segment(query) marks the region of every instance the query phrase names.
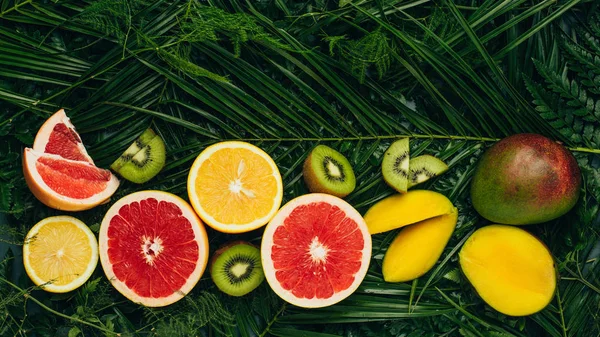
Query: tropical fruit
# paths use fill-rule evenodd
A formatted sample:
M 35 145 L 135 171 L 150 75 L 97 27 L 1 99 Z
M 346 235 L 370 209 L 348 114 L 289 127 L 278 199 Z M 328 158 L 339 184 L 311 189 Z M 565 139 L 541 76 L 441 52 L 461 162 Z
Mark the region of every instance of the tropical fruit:
M 257 147 L 248 143 L 236 141 L 227 141 L 218 143 L 208 147 L 201 152 L 191 167 L 187 182 L 189 199 L 193 207 L 202 220 L 216 230 L 231 233 L 240 233 L 256 229 L 263 226 L 275 215 L 281 204 L 283 193 L 283 188 L 281 176 L 275 163 L 269 155 Z
M 409 138 L 404 138 L 394 142 L 385 152 L 382 162 L 382 175 L 387 184 L 396 190 L 401 193 L 405 193 L 408 189 L 409 173 L 410 150 L 409 145 Z
M 371 234 L 376 234 L 402 227 L 435 217 L 455 212 L 455 208 L 451 201 L 443 195 L 439 193 L 427 190 L 413 190 L 403 194 L 396 194 L 388 197 L 378 202 L 369 209 L 364 217 L 366 223 Z
M 151 129 L 147 129 L 130 146 L 111 166 L 112 169 L 124 178 L 132 182 L 140 184 L 147 182 L 161 171 L 165 164 L 166 156 L 165 146 L 162 138 Z
M 276 294 L 286 301 L 294 305 L 308 308 L 325 307 L 336 303 L 346 298 L 356 290 L 366 275 L 371 255 L 371 238 L 363 218 L 352 206 L 340 198 L 326 194 L 314 193 L 298 197 L 285 204 L 267 226 L 262 239 L 261 252 L 262 263 L 267 281 Z
M 467 240 L 459 253 L 459 263 L 464 274 L 484 301 L 497 311 L 512 316 L 524 316 L 538 312 L 548 305 L 552 299 L 556 288 L 556 272 L 551 254 L 545 245 L 538 239 L 526 231 L 516 227 L 501 225 L 492 225 L 477 229 Z
M 340 197 L 345 197 L 355 189 L 356 183 L 354 172 L 347 158 L 335 150 L 325 145 L 319 145 L 314 148 L 306 159 L 303 166 L 303 176 L 308 188 L 311 192 L 316 192 L 325 193 Z
M 159 191 L 142 191 L 127 195 L 113 204 L 106 214 L 101 224 L 99 238 L 100 261 L 108 279 L 119 292 L 132 301 L 150 307 L 166 306 L 184 297 L 198 282 L 208 262 L 208 239 L 202 223 L 193 210 L 184 200 L 172 194 Z
M 34 284 L 49 292 L 60 293 L 68 292 L 77 288 L 87 281 L 97 266 L 98 258 L 98 244 L 95 236 L 85 224 L 76 218 L 68 216 L 53 216 L 45 219 L 37 223 L 27 234 L 23 247 L 23 260 L 26 272 Z
M 43 124 L 35 138 L 33 149 L 25 148 L 23 156 L 23 170 L 26 182 L 30 190 L 41 202 L 50 207 L 68 211 L 77 211 L 89 209 L 107 201 L 119 186 L 119 181 L 110 171 L 96 167 L 86 151 L 77 133 L 62 109 Z
M 428 219 L 402 228 L 387 250 L 383 260 L 382 271 L 385 282 L 404 282 L 413 280 L 425 274 L 433 267 L 440 257 L 455 229 L 458 217 L 458 213 L 455 208 L 451 213 Z
M 212 280 L 220 290 L 229 295 L 234 296 L 243 296 L 255 289 L 264 281 L 264 274 L 261 262 L 260 251 L 257 247 L 247 242 L 240 241 L 227 244 L 216 251 L 211 260 L 210 268 Z
M 437 158 L 429 155 L 422 155 L 417 157 L 410 159 L 409 166 L 410 167 L 409 171 L 408 188 L 409 188 L 427 181 L 432 178 L 437 176 L 447 171 L 448 167 L 444 162 Z
M 506 138 L 492 146 L 483 156 L 478 164 L 471 186 L 471 197 L 474 208 L 485 218 L 493 222 L 514 225 L 536 224 L 554 219 L 568 212 L 577 202 L 581 186 L 581 173 L 576 161 L 572 154 L 561 145 L 543 136 L 535 134 L 518 134 Z

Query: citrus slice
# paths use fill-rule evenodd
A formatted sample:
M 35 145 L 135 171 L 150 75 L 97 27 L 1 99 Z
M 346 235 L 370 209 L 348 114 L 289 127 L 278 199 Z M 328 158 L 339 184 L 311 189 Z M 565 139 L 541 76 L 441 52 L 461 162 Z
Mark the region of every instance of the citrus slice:
M 172 194 L 159 191 L 142 191 L 127 195 L 116 202 L 109 210 L 102 221 L 99 234 L 100 261 L 107 277 L 118 291 L 132 301 L 150 307 L 166 306 L 184 297 L 198 282 L 208 262 L 208 239 L 202 223 L 193 210 L 184 200 Z
M 23 257 L 25 269 L 31 280 L 37 285 L 50 292 L 61 293 L 72 291 L 87 281 L 97 266 L 98 258 L 98 244 L 96 238 L 89 228 L 78 219 L 68 216 L 53 216 L 45 219 L 37 223 L 27 234 L 23 248 Z
M 119 181 L 110 171 L 98 168 L 89 162 L 70 160 L 54 154 L 45 154 L 26 148 L 23 157 L 23 168 L 26 182 L 30 190 L 41 202 L 50 207 L 62 210 L 75 211 L 89 209 L 108 200 L 119 186 Z
M 67 159 L 79 161 L 85 161 L 94 164 L 92 158 L 88 155 L 79 135 L 70 120 L 66 115 L 63 108 L 49 118 L 41 127 L 38 131 L 35 138 L 33 148 L 35 151 L 44 153 L 55 154 Z
M 356 290 L 366 275 L 371 257 L 371 238 L 365 222 L 359 213 L 345 201 L 332 195 L 315 193 L 301 196 L 292 200 L 283 206 L 267 226 L 263 236 L 261 248 L 261 257 L 266 279 L 274 292 L 287 302 L 300 307 L 313 308 L 329 306 L 346 298 Z
M 191 203 L 197 213 L 203 221 L 218 231 L 230 233 L 238 233 L 250 231 L 263 226 L 275 215 L 281 204 L 283 193 L 283 186 L 280 173 L 274 161 L 267 153 L 255 146 L 248 143 L 236 141 L 229 141 L 215 144 L 202 151 L 193 164 L 188 177 L 188 192 Z

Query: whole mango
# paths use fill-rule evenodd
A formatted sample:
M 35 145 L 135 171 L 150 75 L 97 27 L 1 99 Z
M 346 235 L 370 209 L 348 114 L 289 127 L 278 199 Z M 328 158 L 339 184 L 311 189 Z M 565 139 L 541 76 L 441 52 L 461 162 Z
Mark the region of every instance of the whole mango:
M 581 172 L 573 155 L 563 146 L 543 136 L 535 134 L 518 134 L 503 139 L 486 151 L 478 164 L 471 186 L 471 196 L 473 205 L 479 214 L 492 222 L 515 225 L 536 224 L 554 219 L 566 213 L 576 204 L 581 189 Z

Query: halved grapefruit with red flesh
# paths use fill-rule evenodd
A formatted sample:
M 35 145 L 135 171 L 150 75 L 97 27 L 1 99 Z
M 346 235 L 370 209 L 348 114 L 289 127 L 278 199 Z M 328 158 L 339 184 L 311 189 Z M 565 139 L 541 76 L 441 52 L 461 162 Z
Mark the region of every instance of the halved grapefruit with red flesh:
M 50 207 L 61 210 L 74 211 L 89 209 L 108 200 L 119 186 L 119 181 L 110 171 L 99 168 L 88 162 L 66 159 L 58 155 L 42 153 L 26 148 L 23 157 L 23 166 L 26 183 L 31 191 L 41 202 Z
M 328 194 L 313 193 L 297 197 L 283 206 L 267 226 L 262 239 L 261 252 L 262 263 L 266 278 L 272 289 L 284 300 L 294 305 L 309 308 L 325 307 L 336 303 L 346 298 L 356 290 L 366 275 L 371 257 L 371 239 L 367 226 L 359 212 L 344 200 Z
M 179 300 L 189 293 L 199 280 L 206 267 L 208 260 L 208 239 L 203 224 L 189 204 L 182 199 L 172 194 L 159 191 L 142 191 L 127 195 L 119 200 L 109 209 L 102 222 L 99 234 L 99 248 L 101 264 L 107 277 L 118 291 L 132 301 L 150 307 L 159 307 L 171 304 Z
M 94 164 L 92 158 L 88 155 L 79 135 L 70 120 L 66 115 L 63 108 L 49 118 L 41 127 L 35 137 L 33 148 L 35 151 L 44 153 L 55 154 L 67 159 L 79 161 L 85 161 Z

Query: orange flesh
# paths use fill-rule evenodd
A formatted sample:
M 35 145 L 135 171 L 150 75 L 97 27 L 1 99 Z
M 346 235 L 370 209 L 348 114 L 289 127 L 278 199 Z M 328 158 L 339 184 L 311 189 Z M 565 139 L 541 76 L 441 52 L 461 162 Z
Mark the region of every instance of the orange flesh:
M 85 232 L 72 223 L 64 221 L 59 221 L 45 224 L 35 236 L 28 241 L 29 249 L 29 261 L 32 269 L 38 277 L 47 282 L 52 281 L 52 285 L 62 286 L 70 283 L 86 271 L 92 257 L 92 249 L 90 246 L 89 239 Z
M 500 225 L 493 225 L 478 229 L 467 241 L 460 252 L 460 264 L 464 273 L 482 298 L 495 309 L 507 315 L 520 316 L 532 314 L 544 308 L 552 299 L 556 285 L 556 277 L 553 260 L 548 249 L 537 238 L 525 231 L 515 227 Z
M 245 224 L 267 216 L 273 207 L 273 199 L 278 193 L 277 182 L 272 169 L 267 160 L 251 151 L 243 148 L 225 148 L 215 152 L 200 166 L 195 182 L 194 182 L 199 203 L 206 212 L 214 217 L 216 221 L 226 224 Z

